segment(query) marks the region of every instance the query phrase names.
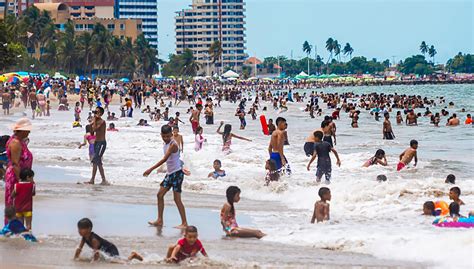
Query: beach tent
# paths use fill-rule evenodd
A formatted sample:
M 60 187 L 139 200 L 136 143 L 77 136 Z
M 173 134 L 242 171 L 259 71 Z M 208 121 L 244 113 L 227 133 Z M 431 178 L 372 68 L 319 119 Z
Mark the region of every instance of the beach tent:
M 328 78 L 328 75 L 324 74 L 321 75 L 317 77 L 320 79 L 324 79 Z
M 223 74 L 222 77 L 227 78 L 238 78 L 239 76 L 240 75 L 235 72 L 231 70 L 229 70 Z
M 67 79 L 67 77 L 63 75 L 62 76 L 59 72 L 55 72 L 55 74 L 51 77 L 54 79 Z
M 338 78 L 339 76 L 335 74 L 331 74 L 327 77 L 330 78 Z

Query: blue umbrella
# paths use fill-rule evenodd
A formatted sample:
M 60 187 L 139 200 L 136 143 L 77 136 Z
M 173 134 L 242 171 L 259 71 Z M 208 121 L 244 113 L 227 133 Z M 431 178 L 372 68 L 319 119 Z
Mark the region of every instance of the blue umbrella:
M 129 82 L 131 81 L 127 78 L 121 78 L 120 81 L 123 82 Z
M 87 80 L 87 78 L 83 76 L 80 76 L 79 79 L 81 81 Z

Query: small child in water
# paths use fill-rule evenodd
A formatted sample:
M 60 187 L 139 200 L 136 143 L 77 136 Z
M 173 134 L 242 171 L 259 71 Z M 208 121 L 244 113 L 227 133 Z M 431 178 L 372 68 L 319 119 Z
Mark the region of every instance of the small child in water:
M 275 160 L 271 159 L 269 159 L 266 161 L 265 168 L 267 171 L 267 173 L 265 177 L 266 186 L 268 186 L 271 181 L 278 181 L 280 177 L 280 171 L 278 171 L 277 166 Z
M 370 166 L 379 164 L 383 166 L 387 166 L 387 160 L 385 155 L 385 151 L 381 149 L 378 149 L 373 157 L 372 157 L 364 163 L 363 167 L 368 167 Z
M 449 196 L 450 200 L 453 200 L 453 202 L 458 203 L 460 206 L 465 204 L 464 203 L 459 197 L 461 195 L 461 191 L 459 187 L 453 187 L 450 189 Z
M 316 201 L 313 214 L 311 221 L 311 223 L 315 223 L 315 219 L 318 222 L 322 222 L 330 219 L 330 206 L 327 202 L 331 200 L 331 193 L 329 188 L 325 187 L 321 187 L 319 190 L 318 194 L 320 198 L 320 201 Z
M 446 177 L 445 183 L 451 184 L 455 184 L 456 177 L 454 176 L 456 175 L 450 174 Z
M 206 139 L 202 136 L 203 132 L 203 128 L 200 126 L 199 125 L 196 129 L 195 140 L 195 151 L 200 151 L 202 148 L 204 142 L 206 142 Z
M 107 131 L 114 132 L 118 132 L 119 130 L 115 128 L 115 124 L 114 123 L 110 123 L 108 129 L 107 127 Z
M 178 263 L 186 259 L 195 257 L 199 251 L 203 256 L 208 257 L 208 256 L 201 242 L 198 238 L 198 229 L 194 226 L 186 226 L 184 238 L 180 239 L 175 245 L 171 245 L 168 249 L 166 260 L 169 263 Z
M 93 262 L 99 260 L 100 256 L 100 252 L 102 252 L 108 256 L 114 258 L 118 258 L 119 254 L 118 250 L 116 246 L 110 242 L 102 238 L 93 232 L 92 231 L 93 225 L 90 219 L 86 218 L 82 218 L 77 224 L 78 228 L 78 232 L 82 239 L 80 244 L 75 253 L 74 259 L 77 260 L 79 259 L 84 243 L 94 250 Z M 128 259 L 129 260 L 137 259 L 141 261 L 143 260 L 142 256 L 135 252 L 132 252 Z
M 23 169 L 20 173 L 20 182 L 16 183 L 13 190 L 12 195 L 14 199 L 14 203 L 16 214 L 16 216 L 20 222 L 26 226 L 27 230 L 31 230 L 32 222 L 33 196 L 35 196 L 35 191 L 34 172 L 30 169 Z
M 24 227 L 23 223 L 16 218 L 16 212 L 14 207 L 6 207 L 4 213 L 6 218 L 8 222 L 3 228 L 0 232 L 0 235 L 2 235 L 6 237 L 9 237 L 13 235 L 19 235 L 23 237 L 26 241 L 37 242 L 37 239 Z
M 214 159 L 213 165 L 214 171 L 209 173 L 208 178 L 211 177 L 215 179 L 219 178 L 220 177 L 225 177 L 226 175 L 225 170 L 223 170 L 221 169 L 222 165 L 221 161 L 217 159 L 215 161 Z

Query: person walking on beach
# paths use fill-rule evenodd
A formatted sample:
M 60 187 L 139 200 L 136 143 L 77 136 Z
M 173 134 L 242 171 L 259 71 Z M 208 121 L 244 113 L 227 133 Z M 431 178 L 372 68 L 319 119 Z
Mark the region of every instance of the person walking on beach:
M 13 202 L 12 192 L 16 183 L 18 183 L 20 179 L 20 172 L 24 169 L 32 169 L 33 157 L 27 146 L 29 134 L 32 128 L 31 122 L 28 119 L 24 118 L 18 121 L 12 128 L 14 133 L 7 142 L 6 147 L 7 156 L 9 160 L 5 174 L 5 207 L 9 207 L 14 205 Z M 5 219 L 5 224 L 7 223 L 7 219 Z
M 102 161 L 102 158 L 105 152 L 107 144 L 106 139 L 106 122 L 101 117 L 104 113 L 104 109 L 101 107 L 97 107 L 95 113 L 94 117 L 92 120 L 92 132 L 96 136 L 94 144 L 94 156 L 92 160 L 93 165 L 92 176 L 90 181 L 86 182 L 86 184 L 94 184 L 97 171 L 98 168 L 102 179 L 101 185 L 109 185 L 109 183 L 106 179 Z
M 4 115 L 8 115 L 10 114 L 10 110 L 11 96 L 7 89 L 5 89 L 4 93 L 2 95 L 2 106 L 4 113 Z
M 188 227 L 184 205 L 181 200 L 182 184 L 184 179 L 183 164 L 180 158 L 180 151 L 177 142 L 173 139 L 172 128 L 168 125 L 161 126 L 161 136 L 164 142 L 163 149 L 164 155 L 162 159 L 153 166 L 144 172 L 143 176 L 147 177 L 151 172 L 159 167 L 166 162 L 167 172 L 165 177 L 160 185 L 160 189 L 157 195 L 158 220 L 154 221 L 150 221 L 149 224 L 153 226 L 163 226 L 164 201 L 164 197 L 169 190 L 173 188 L 174 199 L 180 215 L 182 223 L 179 226 L 175 227 L 180 229 Z
M 271 159 L 275 161 L 277 170 L 281 170 L 285 166 L 287 162 L 283 152 L 283 148 L 286 140 L 285 131 L 287 127 L 286 119 L 279 116 L 276 120 L 277 129 L 272 134 L 268 149 L 269 154 Z

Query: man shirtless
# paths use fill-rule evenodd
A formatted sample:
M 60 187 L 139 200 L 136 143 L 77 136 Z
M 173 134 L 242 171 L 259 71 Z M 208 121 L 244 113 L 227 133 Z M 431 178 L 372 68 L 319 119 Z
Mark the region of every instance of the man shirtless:
M 447 124 L 445 125 L 450 126 L 458 126 L 460 124 L 460 120 L 458 119 L 456 114 L 454 113 L 452 116 L 452 118 L 448 120 Z
M 32 119 L 35 119 L 36 109 L 38 104 L 37 101 L 36 93 L 34 88 L 32 88 L 28 96 L 28 99 L 30 102 L 31 107 L 32 111 Z
M 96 139 L 94 145 L 94 156 L 92 161 L 93 165 L 92 175 L 91 180 L 86 184 L 94 184 L 97 171 L 98 167 L 102 180 L 101 185 L 109 185 L 108 181 L 105 178 L 105 173 L 103 168 L 102 159 L 103 155 L 105 152 L 107 144 L 106 141 L 106 123 L 101 117 L 104 113 L 104 109 L 101 107 L 97 107 L 95 113 L 94 117 L 92 121 L 92 129 L 96 136 Z
M 384 114 L 384 118 L 385 118 L 383 125 L 383 139 L 392 140 L 395 138 L 392 128 L 391 123 L 389 119 L 389 114 L 388 112 Z
M 285 131 L 287 127 L 286 119 L 279 116 L 276 120 L 277 129 L 276 129 L 271 136 L 271 140 L 268 149 L 269 154 L 271 159 L 275 161 L 276 165 L 276 169 L 279 170 L 286 165 L 286 160 L 284 155 L 283 148 L 286 138 Z
M 406 117 L 406 125 L 411 126 L 417 125 L 417 117 L 415 113 L 414 114 L 414 110 L 410 110 L 410 111 Z
M 197 133 L 196 132 L 197 127 L 199 127 L 200 123 L 199 125 L 200 120 L 200 116 L 202 109 L 203 109 L 202 104 L 197 104 L 196 107 L 196 109 L 192 111 L 191 115 L 190 120 L 192 126 L 193 134 Z
M 417 156 L 418 141 L 414 140 L 410 140 L 410 148 L 407 149 L 399 155 L 400 160 L 397 166 L 397 171 L 401 170 L 411 162 L 414 157 L 415 162 L 413 166 L 416 166 L 418 161 Z
M 11 96 L 7 88 L 5 88 L 4 93 L 2 95 L 2 106 L 4 113 L 4 115 L 9 115 L 10 106 L 11 100 Z

